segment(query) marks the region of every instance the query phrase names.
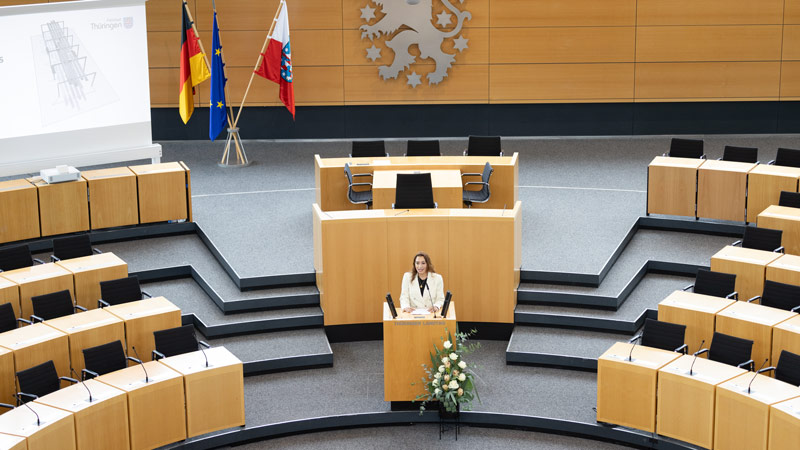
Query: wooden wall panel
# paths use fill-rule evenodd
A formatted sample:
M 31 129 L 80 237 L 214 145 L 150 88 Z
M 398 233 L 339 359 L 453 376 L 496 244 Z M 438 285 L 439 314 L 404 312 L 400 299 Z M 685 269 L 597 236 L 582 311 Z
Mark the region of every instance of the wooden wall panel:
M 160 1 L 150 0 L 145 3 L 147 26 L 148 31 L 174 31 L 179 33 L 182 28 L 182 10 L 180 1 Z M 190 14 L 194 17 L 196 9 L 195 0 L 187 0 Z
M 462 3 L 456 0 L 450 0 L 450 2 L 461 11 L 467 11 L 471 14 L 472 18 L 464 21 L 464 27 L 489 27 L 489 1 L 483 0 L 466 0 Z M 344 30 L 357 29 L 366 23 L 361 17 L 361 9 L 367 5 L 367 0 L 341 0 L 342 8 L 342 20 L 341 25 Z M 369 6 L 375 9 L 375 19 L 371 19 L 368 23 L 373 24 L 384 16 L 381 6 L 370 1 Z M 446 10 L 441 0 L 433 0 L 432 16 Z M 455 17 L 451 17 L 451 25 L 454 27 L 456 23 Z M 441 28 L 448 31 L 454 28 Z M 447 10 L 447 12 L 453 14 L 451 10 Z
M 640 0 L 637 6 L 637 22 L 638 26 L 655 25 L 705 25 L 738 24 L 782 24 L 784 0 Z
M 502 28 L 492 29 L 490 33 L 490 47 L 491 63 L 496 64 L 531 63 L 615 62 L 634 62 L 635 27 L 570 27 L 568 28 Z
M 177 108 L 179 91 L 179 74 L 177 69 L 173 68 L 152 68 L 149 70 L 150 78 L 151 107 L 172 107 Z M 201 98 L 199 95 L 195 95 L 195 107 L 200 106 Z M 201 94 L 203 85 L 201 84 L 195 88 L 197 94 Z M 207 105 L 208 100 L 202 100 L 203 107 Z
M 424 75 L 432 66 L 426 66 L 416 65 L 416 72 L 421 75 L 422 84 L 414 88 L 407 84 L 407 75 L 402 73 L 396 80 L 383 81 L 378 77 L 374 67 L 368 66 L 344 66 L 345 103 L 350 104 L 369 104 L 392 103 L 416 104 L 451 103 L 486 103 L 488 99 L 488 71 L 486 65 L 456 65 L 451 68 L 450 76 L 438 86 L 432 87 L 428 85 Z
M 783 42 L 783 54 L 782 56 L 784 60 L 800 60 L 800 25 L 784 25 Z
M 619 64 L 517 64 L 507 65 L 495 64 L 490 66 L 490 97 L 492 101 L 502 102 L 525 101 L 604 101 L 631 101 L 633 97 L 633 63 L 621 63 Z
M 784 19 L 784 24 L 800 24 L 800 0 L 785 0 Z
M 656 101 L 661 100 L 684 101 L 711 100 L 777 100 L 779 94 L 780 62 L 706 62 L 702 63 L 640 63 L 636 65 L 636 101 Z
M 147 35 L 148 43 L 148 55 L 149 65 L 151 69 L 160 68 L 179 68 L 180 50 L 180 32 L 172 31 L 148 31 Z
M 636 14 L 636 0 L 510 0 L 491 0 L 490 15 L 490 26 L 494 28 L 505 27 L 553 27 L 576 26 L 635 26 Z
M 781 91 L 780 89 L 781 100 L 800 100 L 800 61 L 788 61 L 782 63 L 781 80 Z
M 636 38 L 636 62 L 714 61 L 750 61 L 781 60 L 782 25 L 745 25 L 743 26 L 687 26 L 649 27 L 639 26 Z
M 5 6 L 14 6 L 27 4 L 48 3 L 48 0 L 32 0 L 28 1 L 24 0 L 0 0 L 0 7 Z
M 291 37 L 293 66 L 323 65 L 342 65 L 342 32 L 338 30 L 298 30 L 292 32 Z M 220 33 L 227 67 L 254 67 L 264 43 L 266 32 L 258 31 L 229 31 Z M 208 34 L 206 45 L 211 46 L 211 33 Z M 210 48 L 205 49 L 210 52 Z
M 309 105 L 342 104 L 343 100 L 343 78 L 341 65 L 328 67 L 295 67 L 294 88 L 296 105 Z M 253 80 L 246 101 L 246 106 L 273 106 L 282 105 L 279 99 L 279 89 L 277 84 L 256 75 Z M 240 104 L 252 72 L 252 68 L 232 68 L 228 73 L 228 83 L 229 101 L 238 108 Z
M 253 31 L 263 31 L 265 37 L 277 10 L 280 0 L 225 0 L 217 2 L 217 12 L 221 30 L 230 29 Z M 309 29 L 341 29 L 342 2 L 327 0 L 303 0 L 301 1 L 287 1 L 288 8 L 290 31 Z M 198 30 L 211 32 L 212 22 L 212 0 L 197 0 L 197 8 L 196 19 Z
M 344 42 L 343 48 L 345 65 L 364 65 L 377 66 L 390 64 L 394 57 L 393 51 L 385 46 L 383 36 L 372 41 L 360 38 L 360 30 L 343 30 Z M 489 30 L 485 28 L 465 29 L 461 35 L 468 40 L 468 48 L 460 52 L 454 48 L 454 39 L 448 39 L 444 41 L 441 48 L 445 52 L 456 56 L 455 64 L 487 64 L 489 60 Z M 366 49 L 371 47 L 373 44 L 381 50 L 381 58 L 374 61 L 366 58 Z M 434 64 L 431 58 L 423 59 L 417 58 L 417 64 Z M 418 56 L 419 52 L 417 46 L 411 46 L 410 53 Z

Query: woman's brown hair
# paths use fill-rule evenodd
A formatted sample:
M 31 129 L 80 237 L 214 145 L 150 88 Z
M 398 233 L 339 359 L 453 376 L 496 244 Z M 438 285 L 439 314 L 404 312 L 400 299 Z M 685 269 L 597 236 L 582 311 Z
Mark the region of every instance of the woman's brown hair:
M 428 254 L 421 251 L 416 254 L 412 260 L 412 269 L 410 273 L 412 276 L 412 280 L 417 274 L 415 264 L 417 257 L 422 256 L 426 262 L 427 268 L 427 272 L 435 273 L 435 269 Z

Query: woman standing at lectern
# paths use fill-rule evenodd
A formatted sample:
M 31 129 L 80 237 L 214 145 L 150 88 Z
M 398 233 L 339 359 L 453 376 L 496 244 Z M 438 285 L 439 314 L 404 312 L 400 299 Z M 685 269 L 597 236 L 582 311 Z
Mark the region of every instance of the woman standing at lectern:
M 428 254 L 424 252 L 418 252 L 414 257 L 412 271 L 404 274 L 402 284 L 400 300 L 401 307 L 404 312 L 410 312 L 416 309 L 425 309 L 432 313 L 438 312 L 441 308 L 444 301 L 443 280 L 441 276 L 435 272 L 433 265 Z

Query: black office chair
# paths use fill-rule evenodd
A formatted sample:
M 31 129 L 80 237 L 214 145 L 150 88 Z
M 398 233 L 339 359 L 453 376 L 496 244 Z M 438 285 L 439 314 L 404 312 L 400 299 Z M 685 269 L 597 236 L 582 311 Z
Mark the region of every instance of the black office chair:
M 778 206 L 780 206 L 796 208 L 800 208 L 800 193 L 796 192 L 785 191 L 781 191 L 780 193 Z
M 369 173 L 361 173 L 353 174 L 350 167 L 349 163 L 345 163 L 344 170 L 348 183 L 348 189 L 347 196 L 349 201 L 354 204 L 365 204 L 368 210 L 372 206 L 373 200 L 372 187 L 372 183 L 368 182 L 364 182 L 354 183 L 353 181 L 355 177 L 364 177 L 368 176 L 372 178 L 373 174 Z M 369 186 L 369 189 L 361 191 L 356 191 L 353 186 Z
M 764 228 L 750 227 L 745 227 L 743 238 L 734 242 L 732 245 L 747 248 L 773 252 L 784 253 L 784 248 L 781 244 L 782 240 L 782 230 L 777 230 Z
M 465 183 L 462 195 L 463 202 L 467 207 L 471 207 L 473 203 L 484 203 L 488 201 L 491 195 L 489 181 L 493 171 L 492 165 L 488 162 L 484 165 L 483 174 L 475 173 L 462 173 L 462 181 L 464 176 L 481 176 L 481 182 L 471 181 Z M 478 185 L 482 186 L 480 190 L 475 191 L 471 190 L 467 190 L 467 187 L 472 185 Z
M 63 290 L 47 294 L 31 297 L 31 301 L 33 309 L 33 315 L 31 315 L 32 322 L 40 322 L 73 314 L 77 311 L 87 311 L 87 309 L 79 305 L 74 304 L 69 290 Z
M 705 159 L 704 148 L 704 141 L 702 140 L 677 138 L 672 138 L 670 145 L 670 151 L 663 154 L 663 156 L 700 159 Z
M 503 152 L 501 146 L 501 136 L 469 136 L 467 149 L 463 152 L 465 156 L 503 156 Z
M 50 259 L 53 261 L 60 261 L 66 259 L 89 256 L 93 254 L 101 254 L 102 252 L 96 248 L 92 248 L 90 238 L 88 234 L 53 239 L 52 243 L 53 247 L 53 254 Z
M 699 269 L 696 276 L 695 284 L 690 285 L 683 288 L 684 292 L 693 287 L 693 292 L 700 294 L 721 297 L 738 300 L 738 294 L 735 290 L 735 285 L 736 275 L 719 272 L 714 272 L 704 269 Z
M 86 369 L 82 369 L 82 376 L 83 380 L 89 379 L 112 372 L 123 369 L 127 367 L 127 361 L 132 361 L 138 364 L 142 364 L 141 360 L 125 355 L 121 340 L 117 340 L 109 343 L 89 348 L 82 349 Z
M 781 148 L 777 149 L 776 159 L 768 162 L 768 164 L 773 165 L 791 167 L 796 167 L 800 168 L 800 150 L 795 149 Z
M 34 265 L 34 263 L 40 264 L 44 264 L 44 261 L 32 257 L 30 249 L 27 244 L 21 244 L 0 249 L 0 272 L 13 270 L 21 268 L 30 267 Z
M 754 363 L 751 356 L 753 341 L 732 336 L 717 332 L 715 332 L 713 336 L 710 348 L 701 349 L 693 354 L 696 356 L 707 352 L 710 360 L 738 367 L 749 366 L 749 370 L 754 370 Z
M 126 303 L 141 300 L 145 297 L 151 298 L 151 295 L 141 289 L 137 275 L 132 275 L 127 277 L 118 279 L 103 281 L 100 282 L 101 294 L 101 299 L 98 300 L 98 307 L 101 308 L 108 306 Z
M 685 334 L 686 326 L 677 324 L 650 319 L 646 319 L 642 333 L 630 339 L 630 344 L 640 338 L 641 345 L 671 351 L 688 353 L 688 347 L 685 343 Z
M 395 201 L 392 205 L 392 209 L 436 208 L 438 204 L 434 203 L 431 177 L 430 173 L 422 173 L 420 174 L 397 174 L 396 183 Z
M 16 372 L 18 382 L 19 390 L 16 394 L 17 404 L 19 405 L 56 391 L 60 389 L 60 381 L 62 380 L 77 384 L 78 380 L 67 377 L 59 377 L 56 371 L 53 361 L 50 360 L 36 366 L 20 371 Z
M 154 332 L 155 344 L 155 349 L 152 353 L 154 360 L 177 355 L 197 351 L 201 345 L 206 348 L 210 348 L 209 344 L 203 341 L 197 341 L 193 325 L 185 325 L 183 326 Z
M 381 141 L 353 141 L 351 153 L 349 156 L 353 158 L 358 157 L 387 157 L 389 156 L 385 149 L 384 141 L 380 140 Z
M 439 141 L 437 140 L 409 140 L 407 143 L 407 150 L 405 156 L 441 156 Z
M 758 373 L 762 373 L 774 370 L 776 379 L 795 386 L 800 386 L 800 355 L 784 350 L 782 350 L 778 360 L 777 367 L 773 366 L 759 370 Z
M 0 333 L 7 331 L 12 330 L 17 328 L 17 323 L 20 322 L 28 324 L 31 324 L 32 322 L 28 320 L 16 317 L 11 303 L 0 304 Z
M 800 311 L 800 286 L 777 282 L 765 279 L 763 291 L 761 296 L 755 296 L 747 300 L 748 303 L 753 302 L 760 299 L 760 305 L 795 312 Z
M 725 146 L 724 149 L 723 156 L 720 160 L 727 161 L 749 163 L 758 163 L 758 156 L 757 158 L 758 149 L 749 147 Z

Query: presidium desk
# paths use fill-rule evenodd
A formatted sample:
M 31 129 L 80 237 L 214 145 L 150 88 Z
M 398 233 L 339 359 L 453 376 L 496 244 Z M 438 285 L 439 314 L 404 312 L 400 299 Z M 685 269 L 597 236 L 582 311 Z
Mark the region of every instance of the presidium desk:
M 413 256 L 419 251 L 425 251 L 431 256 L 436 272 L 443 276 L 444 289 L 453 292 L 453 301 L 459 304 L 458 320 L 465 322 L 513 323 L 521 261 L 521 202 L 516 202 L 511 209 L 446 209 L 323 211 L 317 203 L 313 205 L 314 264 L 325 326 L 376 323 L 383 322 L 382 306 L 387 293 L 391 293 L 398 308 L 403 273 L 412 270 Z

